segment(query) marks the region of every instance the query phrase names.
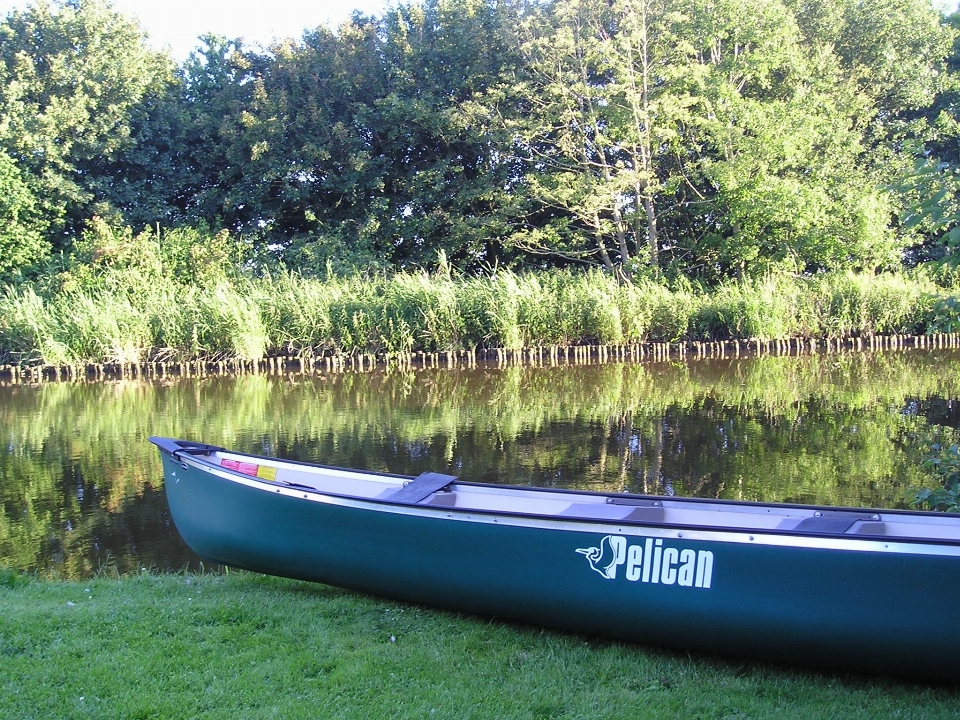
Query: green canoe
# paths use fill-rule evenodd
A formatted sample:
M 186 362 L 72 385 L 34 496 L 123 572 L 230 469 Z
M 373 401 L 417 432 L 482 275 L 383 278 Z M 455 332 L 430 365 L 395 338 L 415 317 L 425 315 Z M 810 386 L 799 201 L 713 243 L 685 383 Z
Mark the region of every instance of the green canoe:
M 642 643 L 837 667 L 850 670 L 955 680 L 960 663 L 960 624 L 950 621 L 960 595 L 960 516 L 596 493 L 468 483 L 448 475 L 428 472 L 416 478 L 307 464 L 236 453 L 199 443 L 152 437 L 162 456 L 167 496 L 175 525 L 192 550 L 209 561 L 269 574 L 315 581 L 408 601 Z

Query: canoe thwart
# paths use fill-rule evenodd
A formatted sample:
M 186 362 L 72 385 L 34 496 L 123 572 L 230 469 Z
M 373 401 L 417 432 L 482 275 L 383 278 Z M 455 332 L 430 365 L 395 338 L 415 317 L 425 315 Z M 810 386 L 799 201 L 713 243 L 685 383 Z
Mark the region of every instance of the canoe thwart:
M 436 492 L 445 488 L 457 480 L 457 477 L 433 472 L 424 472 L 387 498 L 392 502 L 397 502 L 415 504 L 421 502 Z

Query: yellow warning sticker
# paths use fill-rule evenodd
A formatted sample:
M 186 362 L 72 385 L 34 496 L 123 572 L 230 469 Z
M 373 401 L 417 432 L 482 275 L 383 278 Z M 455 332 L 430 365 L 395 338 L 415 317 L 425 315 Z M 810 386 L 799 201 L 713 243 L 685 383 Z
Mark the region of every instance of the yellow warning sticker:
M 274 467 L 260 465 L 257 470 L 256 475 L 258 478 L 269 481 L 276 481 L 277 469 Z

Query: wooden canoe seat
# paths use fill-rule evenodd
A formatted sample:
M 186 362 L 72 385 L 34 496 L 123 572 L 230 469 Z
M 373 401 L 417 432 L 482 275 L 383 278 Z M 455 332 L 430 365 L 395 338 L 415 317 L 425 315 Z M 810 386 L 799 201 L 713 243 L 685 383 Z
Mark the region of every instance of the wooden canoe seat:
M 389 501 L 410 504 L 420 503 L 428 497 L 456 481 L 458 477 L 432 472 L 426 472 L 418 476 L 398 490 L 385 498 Z

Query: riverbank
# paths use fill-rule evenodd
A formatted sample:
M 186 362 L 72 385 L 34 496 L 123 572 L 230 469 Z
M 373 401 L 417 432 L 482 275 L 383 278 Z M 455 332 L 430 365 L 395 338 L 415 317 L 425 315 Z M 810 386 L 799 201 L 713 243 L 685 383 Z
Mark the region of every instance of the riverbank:
M 367 597 L 325 586 L 234 572 L 223 575 L 157 575 L 144 573 L 118 579 L 103 577 L 82 583 L 42 581 L 0 570 L 0 651 L 5 669 L 0 696 L 0 715 L 5 717 L 140 718 L 165 717 L 226 718 L 246 717 L 413 718 L 777 718 L 957 718 L 958 689 L 654 649 L 498 622 Z
M 447 272 L 410 272 L 381 277 L 319 280 L 289 275 L 256 278 L 221 276 L 202 284 L 180 284 L 175 278 L 157 277 L 150 282 L 112 274 L 82 282 L 67 277 L 54 289 L 29 286 L 8 289 L 0 295 L 0 363 L 8 376 L 45 377 L 138 373 L 241 372 L 296 365 L 303 369 L 359 369 L 385 363 L 434 365 L 477 362 L 478 358 L 502 362 L 576 362 L 585 357 L 670 357 L 683 352 L 707 357 L 728 354 L 898 347 L 953 347 L 960 324 L 960 303 L 952 280 L 923 271 L 882 275 L 841 273 L 812 277 L 774 277 L 707 288 L 649 282 L 622 283 L 600 272 L 553 271 L 520 275 L 504 269 L 483 277 L 463 277 Z
M 257 360 L 202 360 L 175 362 L 104 363 L 80 365 L 0 365 L 0 384 L 25 382 L 99 380 L 138 378 L 196 377 L 253 374 L 280 375 L 373 371 L 378 368 L 406 370 L 416 368 L 476 368 L 479 364 L 499 368 L 512 367 L 575 366 L 611 362 L 662 362 L 677 359 L 722 359 L 768 356 L 797 356 L 816 353 L 877 352 L 918 349 L 931 350 L 948 350 L 960 348 L 960 333 L 937 333 L 928 335 L 899 335 L 828 339 L 738 340 L 711 342 L 644 343 L 629 345 L 607 346 L 586 345 L 538 347 L 513 350 L 498 348 L 476 351 L 417 352 L 401 354 L 329 354 L 322 357 L 268 357 Z

